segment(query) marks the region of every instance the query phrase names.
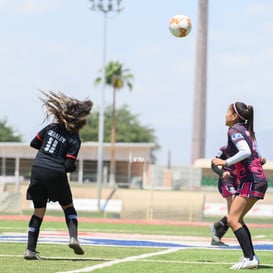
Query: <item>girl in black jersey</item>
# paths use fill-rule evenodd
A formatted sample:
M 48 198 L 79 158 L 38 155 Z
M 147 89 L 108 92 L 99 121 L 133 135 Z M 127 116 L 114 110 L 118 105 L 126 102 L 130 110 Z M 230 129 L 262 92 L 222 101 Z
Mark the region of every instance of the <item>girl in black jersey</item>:
M 46 93 L 42 91 L 46 98 L 42 100 L 46 108 L 47 118 L 53 116 L 54 122 L 48 125 L 39 132 L 31 142 L 30 146 L 38 150 L 36 157 L 32 165 L 30 184 L 27 190 L 27 199 L 32 200 L 34 208 L 34 212 L 29 222 L 28 229 L 28 240 L 24 258 L 30 260 L 36 260 L 40 258 L 36 249 L 40 229 L 46 210 L 47 201 L 58 201 L 64 212 L 70 238 L 69 247 L 73 249 L 75 254 L 82 255 L 84 252 L 80 245 L 77 237 L 78 233 L 78 226 L 77 213 L 74 207 L 71 191 L 66 172 L 74 172 L 76 168 L 75 163 L 81 145 L 81 141 L 79 137 L 79 131 L 85 124 L 93 105 L 92 101 L 88 100 L 81 101 L 68 97 L 60 92 L 57 93 L 50 91 Z

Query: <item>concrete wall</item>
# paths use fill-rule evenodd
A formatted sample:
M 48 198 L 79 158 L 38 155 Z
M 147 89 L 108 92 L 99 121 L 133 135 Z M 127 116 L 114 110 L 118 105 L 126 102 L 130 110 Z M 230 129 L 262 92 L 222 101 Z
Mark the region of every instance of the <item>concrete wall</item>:
M 126 189 L 118 188 L 110 200 L 116 200 L 122 203 L 119 218 L 126 219 L 160 220 L 194 221 L 199 221 L 203 220 L 204 208 L 206 204 L 222 204 L 225 208 L 225 199 L 222 198 L 215 187 L 207 191 L 203 190 L 188 191 L 184 190 L 159 190 L 151 189 L 147 190 L 135 189 Z M 77 199 L 97 200 L 98 192 L 96 185 L 71 183 L 74 200 Z M 19 191 L 17 194 L 16 202 L 14 204 L 10 204 L 9 209 L 13 207 L 17 209 L 19 204 L 20 211 L 12 211 L 14 212 L 18 212 L 31 209 L 31 202 L 25 199 L 28 183 L 21 183 Z M 264 200 L 259 201 L 256 206 L 273 205 L 273 193 L 268 191 Z M 0 193 L 0 198 L 6 198 L 7 192 L 10 192 L 14 196 L 16 185 L 7 185 L 6 189 Z M 107 199 L 110 195 L 113 189 L 111 188 L 103 188 L 101 192 L 101 199 Z M 0 209 L 1 213 L 13 212 L 11 211 L 4 211 Z M 94 211 L 94 207 L 90 207 L 90 211 Z M 77 206 L 77 210 L 80 212 L 81 208 Z M 88 208 L 84 207 L 84 211 L 88 211 Z M 10 199 L 11 202 L 15 199 Z
M 198 221 L 202 220 L 202 215 L 205 196 L 203 192 L 184 191 L 158 190 L 148 189 L 150 190 L 132 189 L 118 189 L 112 197 L 113 200 L 120 200 L 122 204 L 122 208 L 120 214 L 120 218 L 125 219 L 164 219 L 175 220 Z M 97 188 L 93 186 L 83 184 L 81 185 L 72 183 L 72 190 L 74 199 L 86 198 L 93 199 L 97 199 Z M 21 198 L 20 198 L 22 210 L 30 210 L 31 206 L 31 202 L 25 199 L 27 186 L 27 183 L 21 183 L 20 190 Z M 113 188 L 103 188 L 101 198 L 106 200 L 110 195 Z

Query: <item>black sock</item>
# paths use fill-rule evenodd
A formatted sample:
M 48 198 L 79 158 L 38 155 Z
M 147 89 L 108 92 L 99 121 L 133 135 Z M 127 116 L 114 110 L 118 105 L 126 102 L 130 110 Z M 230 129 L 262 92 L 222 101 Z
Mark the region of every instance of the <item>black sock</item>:
M 29 222 L 28 229 L 28 238 L 27 249 L 33 251 L 37 250 L 36 249 L 39 233 L 41 224 L 42 224 L 43 218 L 40 218 L 33 214 Z
M 240 227 L 242 228 L 237 229 L 234 233 L 241 247 L 245 258 L 249 258 L 251 261 L 253 258 L 253 253 L 250 239 L 248 234 L 244 227 Z
M 225 215 L 221 220 L 215 223 L 214 226 L 216 231 L 216 235 L 221 239 L 227 231 L 229 227 L 227 223 L 227 218 Z
M 77 213 L 74 207 L 69 207 L 64 210 L 66 223 L 68 228 L 70 238 L 71 237 L 73 237 L 77 239 L 78 231 L 78 224 Z
M 249 240 L 251 245 L 253 256 L 255 255 L 254 248 L 253 246 L 251 234 L 246 224 L 244 224 L 243 227 L 247 233 L 249 237 Z

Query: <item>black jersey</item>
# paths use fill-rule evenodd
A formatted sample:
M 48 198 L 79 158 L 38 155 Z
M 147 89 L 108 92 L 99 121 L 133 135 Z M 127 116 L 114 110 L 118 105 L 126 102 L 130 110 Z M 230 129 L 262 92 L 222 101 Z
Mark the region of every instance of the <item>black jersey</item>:
M 41 130 L 30 143 L 30 146 L 39 150 L 33 163 L 33 166 L 41 167 L 57 171 L 65 172 L 66 170 L 65 164 L 66 160 L 76 160 L 81 144 L 81 142 L 78 134 L 73 132 L 67 131 L 64 126 L 58 123 L 52 123 Z

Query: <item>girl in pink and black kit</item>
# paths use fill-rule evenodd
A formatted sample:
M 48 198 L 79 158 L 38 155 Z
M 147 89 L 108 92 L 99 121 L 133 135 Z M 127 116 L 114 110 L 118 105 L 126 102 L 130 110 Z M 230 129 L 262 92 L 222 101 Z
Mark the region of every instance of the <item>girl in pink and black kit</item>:
M 255 135 L 253 127 L 254 119 L 253 107 L 237 101 L 229 106 L 226 115 L 226 124 L 229 128 L 228 133 L 227 153 L 230 157 L 225 160 L 218 158 L 214 158 L 212 161 L 213 164 L 219 166 L 234 166 L 237 174 L 237 178 L 239 182 L 235 196 L 230 208 L 227 219 L 228 224 L 233 231 L 242 249 L 244 256 L 239 262 L 233 265 L 230 269 L 235 269 L 258 268 L 259 262 L 254 252 L 250 232 L 243 219 L 249 210 L 253 207 L 257 200 L 263 199 L 267 188 L 267 179 L 263 169 L 257 148 Z

